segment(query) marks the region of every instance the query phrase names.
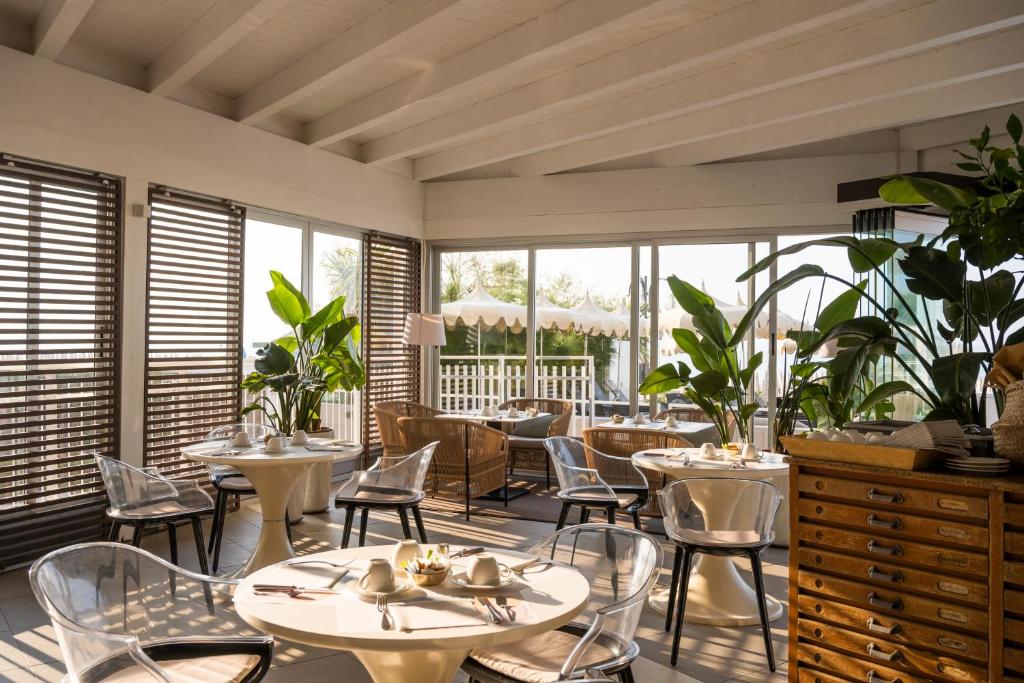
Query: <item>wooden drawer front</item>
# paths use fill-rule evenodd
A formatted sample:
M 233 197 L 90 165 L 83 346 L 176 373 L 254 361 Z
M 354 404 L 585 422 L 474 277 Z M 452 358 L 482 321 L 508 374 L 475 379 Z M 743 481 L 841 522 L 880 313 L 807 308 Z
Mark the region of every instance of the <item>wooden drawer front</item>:
M 946 571 L 972 574 L 987 578 L 988 564 L 987 555 L 933 546 L 913 541 L 888 538 L 879 535 L 848 531 L 806 523 L 799 525 L 799 537 L 801 541 L 860 553 L 890 563 L 923 565 Z
M 833 577 L 802 569 L 798 569 L 798 583 L 801 591 L 809 591 L 850 601 L 862 608 L 888 615 L 910 616 L 916 619 L 986 635 L 988 630 L 987 614 L 985 610 L 957 605 L 946 602 L 904 593 L 894 590 Z
M 968 546 L 976 549 L 988 547 L 988 529 L 984 527 L 898 512 L 883 511 L 822 500 L 800 499 L 799 504 L 800 515 L 808 519 L 859 527 L 869 531 L 899 537 L 912 537 L 921 539 Z
M 1004 531 L 1004 548 L 1006 552 L 1020 555 L 1024 555 L 1024 532 Z
M 1004 664 L 1005 668 L 1019 674 L 1024 674 L 1024 649 L 1012 647 L 1006 647 L 1004 650 Z
M 864 660 L 808 643 L 798 643 L 797 648 L 798 660 L 811 666 L 835 672 L 851 679 L 868 683 L 932 683 L 929 679 L 911 674 L 887 666 Z
M 875 634 L 889 641 L 913 647 L 921 647 L 947 654 L 955 658 L 970 659 L 983 665 L 988 659 L 988 644 L 986 640 L 920 624 L 903 618 L 856 607 L 809 595 L 799 595 L 798 608 L 801 614 Z
M 812 670 L 802 666 L 798 666 L 797 683 L 849 683 L 847 679 L 842 679 L 832 675 Z
M 1011 561 L 1008 560 L 1004 562 L 1004 580 L 1008 582 L 1024 585 L 1024 563 Z
M 1005 505 L 1005 524 L 1021 527 L 1024 527 L 1024 504 L 1007 502 Z
M 1004 632 L 1005 638 L 1014 641 L 1024 644 L 1024 620 L 1018 619 L 1011 617 L 1004 618 Z
M 987 498 L 907 487 L 902 485 L 893 485 L 807 474 L 800 474 L 798 486 L 801 493 L 843 499 L 859 504 L 896 509 L 903 509 L 983 520 L 988 520 L 988 503 Z
M 946 678 L 963 683 L 980 683 L 988 680 L 986 669 L 963 663 L 954 659 L 921 651 L 905 645 L 893 643 L 881 638 L 865 635 L 823 623 L 801 618 L 798 622 L 798 634 L 802 639 L 854 653 L 870 661 L 877 661 L 884 666 L 921 676 Z
M 946 576 L 926 570 L 913 569 L 901 566 L 897 563 L 881 562 L 871 559 L 849 556 L 801 546 L 798 552 L 799 563 L 813 570 L 837 573 L 894 590 L 906 590 L 929 594 L 934 597 L 961 601 L 988 608 L 988 588 L 985 583 Z
M 1015 590 L 1007 588 L 1004 591 L 1004 610 L 1018 614 L 1024 615 L 1024 591 Z

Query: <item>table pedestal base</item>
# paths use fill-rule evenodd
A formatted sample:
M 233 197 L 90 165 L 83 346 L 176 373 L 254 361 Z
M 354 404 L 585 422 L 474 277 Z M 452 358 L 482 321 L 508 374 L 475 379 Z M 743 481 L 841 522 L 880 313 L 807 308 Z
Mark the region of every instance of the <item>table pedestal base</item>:
M 285 515 L 291 495 L 297 481 L 309 468 L 308 463 L 271 468 L 263 467 L 242 468 L 243 473 L 250 480 L 258 495 L 262 513 L 262 520 L 260 536 L 252 555 L 246 564 L 232 576 L 242 578 L 264 567 L 292 558 L 295 554 L 289 541 L 285 521 Z
M 469 654 L 468 650 L 434 649 L 430 650 L 396 651 L 391 652 L 377 651 L 354 651 L 353 653 L 367 670 L 374 683 L 407 683 L 412 680 L 421 683 L 450 683 L 464 660 Z
M 760 624 L 756 593 L 743 579 L 737 570 L 731 558 L 705 555 L 699 555 L 695 560 L 695 567 L 690 576 L 684 620 L 689 623 L 723 626 L 743 626 Z M 652 591 L 649 601 L 650 607 L 658 614 L 666 614 L 669 592 L 668 587 Z M 783 615 L 783 609 L 781 603 L 769 595 L 767 599 L 769 621 L 777 620 Z

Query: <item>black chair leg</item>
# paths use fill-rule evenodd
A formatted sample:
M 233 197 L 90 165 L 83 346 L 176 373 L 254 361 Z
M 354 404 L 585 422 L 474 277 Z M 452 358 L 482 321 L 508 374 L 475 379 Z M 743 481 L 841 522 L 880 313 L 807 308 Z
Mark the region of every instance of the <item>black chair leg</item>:
M 581 506 L 580 520 L 580 524 L 584 524 L 588 523 L 589 519 L 590 511 L 589 507 L 585 506 Z
M 678 661 L 682 625 L 685 613 L 685 609 L 693 552 L 684 547 L 683 552 L 683 558 L 681 570 L 679 592 L 678 597 L 675 629 L 673 640 L 671 659 L 672 666 L 676 665 Z
M 354 505 L 346 505 L 346 514 L 341 547 L 343 549 L 347 548 L 349 544 L 351 532 L 356 511 Z
M 201 572 L 205 575 L 209 575 L 209 567 L 205 550 L 205 544 L 204 540 L 201 520 L 199 516 L 193 516 L 191 520 Z
M 635 529 L 639 531 L 642 530 L 641 525 L 639 509 L 631 511 L 631 515 Z
M 762 567 L 760 555 L 757 551 L 751 551 L 750 556 L 754 578 L 760 616 L 766 652 L 769 664 L 770 671 L 775 672 L 776 665 L 767 611 L 767 607 Z
M 681 547 L 677 545 L 673 562 L 672 576 L 669 591 L 666 615 L 665 628 L 666 633 L 671 630 L 673 609 L 674 609 L 682 561 L 683 551 Z
M 406 508 L 400 506 L 397 510 L 402 528 L 403 535 L 405 539 L 411 539 L 412 537 L 411 529 Z
M 131 542 L 134 547 L 141 547 L 141 543 L 143 530 L 141 523 L 134 526 L 133 531 L 132 542 Z
M 563 502 L 558 521 L 556 525 L 556 531 L 562 529 L 565 525 L 567 518 L 571 508 L 571 504 L 567 502 Z
M 358 546 L 363 548 L 364 544 L 368 522 L 368 508 L 361 508 L 361 515 L 358 539 Z
M 218 489 L 214 510 L 214 514 L 211 525 L 211 533 L 208 545 L 207 553 L 212 554 L 217 540 L 220 533 L 222 533 L 227 502 L 227 493 Z
M 120 523 L 112 520 L 108 538 L 108 542 L 115 542 L 119 540 Z
M 619 676 L 621 683 L 635 683 L 635 680 L 631 671 L 631 667 L 628 667 L 620 672 L 619 671 Z
M 288 512 L 286 509 L 285 514 L 285 522 L 286 534 L 288 539 L 289 545 L 293 545 L 293 540 L 292 533 L 291 524 Z
M 609 507 L 607 510 L 607 520 L 610 525 L 616 525 L 616 515 L 615 508 Z
M 178 554 L 176 534 L 176 527 L 174 522 L 167 524 L 167 528 L 169 540 L 171 563 L 178 566 Z
M 419 506 L 417 505 L 411 507 L 415 523 L 422 543 L 428 543 L 428 539 Z
M 545 453 L 545 478 L 546 490 L 550 490 L 551 486 L 550 477 L 550 460 L 549 456 Z

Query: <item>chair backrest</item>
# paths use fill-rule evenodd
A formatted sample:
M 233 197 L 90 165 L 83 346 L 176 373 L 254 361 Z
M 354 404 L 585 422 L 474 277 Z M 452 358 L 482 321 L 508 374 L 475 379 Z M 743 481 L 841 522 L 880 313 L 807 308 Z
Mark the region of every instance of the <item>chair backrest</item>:
M 383 456 L 390 458 L 407 454 L 410 451 L 406 449 L 398 423 L 400 417 L 431 417 L 444 412 L 424 405 L 409 401 L 382 401 L 374 404 L 373 408 L 383 448 Z
M 690 422 L 704 422 L 708 423 L 712 422 L 710 416 L 702 409 L 696 406 L 671 406 L 656 415 L 655 420 L 663 420 L 669 416 L 671 416 L 679 420 Z
M 681 448 L 694 446 L 684 436 L 663 430 L 651 429 L 605 427 L 596 427 L 583 430 L 583 438 L 586 445 L 597 450 L 610 455 L 628 457 L 639 451 L 657 448 Z
M 783 497 L 776 487 L 764 481 L 730 478 L 694 478 L 674 481 L 659 492 L 666 532 L 670 537 L 677 538 L 687 530 L 714 532 L 721 544 L 766 545 L 773 541 L 775 518 Z M 705 503 L 710 500 L 716 501 L 712 507 Z
M 612 457 L 598 451 L 575 439 L 567 437 L 548 437 L 544 443 L 546 449 L 551 456 L 561 491 L 570 494 L 577 490 L 586 489 L 592 493 L 606 490 L 609 495 L 614 498 L 614 492 L 608 486 L 616 485 L 647 486 L 646 477 L 631 462 L 621 458 Z
M 380 469 L 376 482 L 378 485 L 407 490 L 422 491 L 434 452 L 439 442 L 432 442 L 414 452 L 400 460 Z
M 178 489 L 167 479 L 154 472 L 147 471 L 105 456 L 93 454 L 106 489 L 112 511 L 127 510 L 151 503 L 178 498 Z
M 398 420 L 406 450 L 420 449 L 433 441 L 439 442 L 433 457 L 434 464 L 451 463 L 458 464 L 461 470 L 467 456 L 471 466 L 481 460 L 487 460 L 507 452 L 508 444 L 507 434 L 478 423 L 455 419 L 424 417 L 405 417 Z
M 601 630 L 598 641 L 618 655 L 624 654 L 633 641 L 640 616 L 649 592 L 656 582 L 662 563 L 662 548 L 654 538 L 644 532 L 605 524 L 588 524 L 563 528 L 548 536 L 533 547 L 529 553 L 571 565 L 581 572 L 591 586 L 590 598 L 584 610 L 573 622 Z
M 215 428 L 206 437 L 206 441 L 225 440 L 223 439 L 232 440 L 236 434 L 243 432 L 247 434 L 251 442 L 256 443 L 261 442 L 268 436 L 278 436 L 278 431 L 274 428 L 267 425 L 256 423 L 238 423 L 234 424 L 223 425 Z
M 520 398 L 506 401 L 498 406 L 499 410 L 504 410 L 514 406 L 521 411 L 530 408 L 534 408 L 541 412 L 557 416 L 549 425 L 547 436 L 551 437 L 558 436 L 567 436 L 573 414 L 573 403 L 569 400 L 538 398 Z
M 37 560 L 28 571 L 35 598 L 51 618 L 70 681 L 93 678 L 81 675 L 102 664 L 115 666 L 121 656 L 120 666 L 140 663 L 146 668 L 162 673 L 160 667 L 142 653 L 140 648 L 149 644 L 200 637 L 229 641 L 245 635 L 256 636 L 256 632 L 242 621 L 233 610 L 230 582 L 199 575 L 181 569 L 143 550 L 121 543 L 85 543 L 59 549 Z

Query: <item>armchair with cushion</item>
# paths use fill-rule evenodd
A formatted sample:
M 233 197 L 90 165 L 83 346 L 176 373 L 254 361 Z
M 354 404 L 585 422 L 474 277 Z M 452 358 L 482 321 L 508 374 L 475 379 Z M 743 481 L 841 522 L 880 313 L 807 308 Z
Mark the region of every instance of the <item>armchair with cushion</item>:
M 499 411 L 514 407 L 521 412 L 534 407 L 538 412 L 550 414 L 521 422 L 515 425 L 509 436 L 509 472 L 513 474 L 517 464 L 521 464 L 531 470 L 539 470 L 542 464 L 545 472 L 545 483 L 548 490 L 551 486 L 550 461 L 544 446 L 544 439 L 551 437 L 567 436 L 573 413 L 572 401 L 556 399 L 513 399 L 500 404 Z

